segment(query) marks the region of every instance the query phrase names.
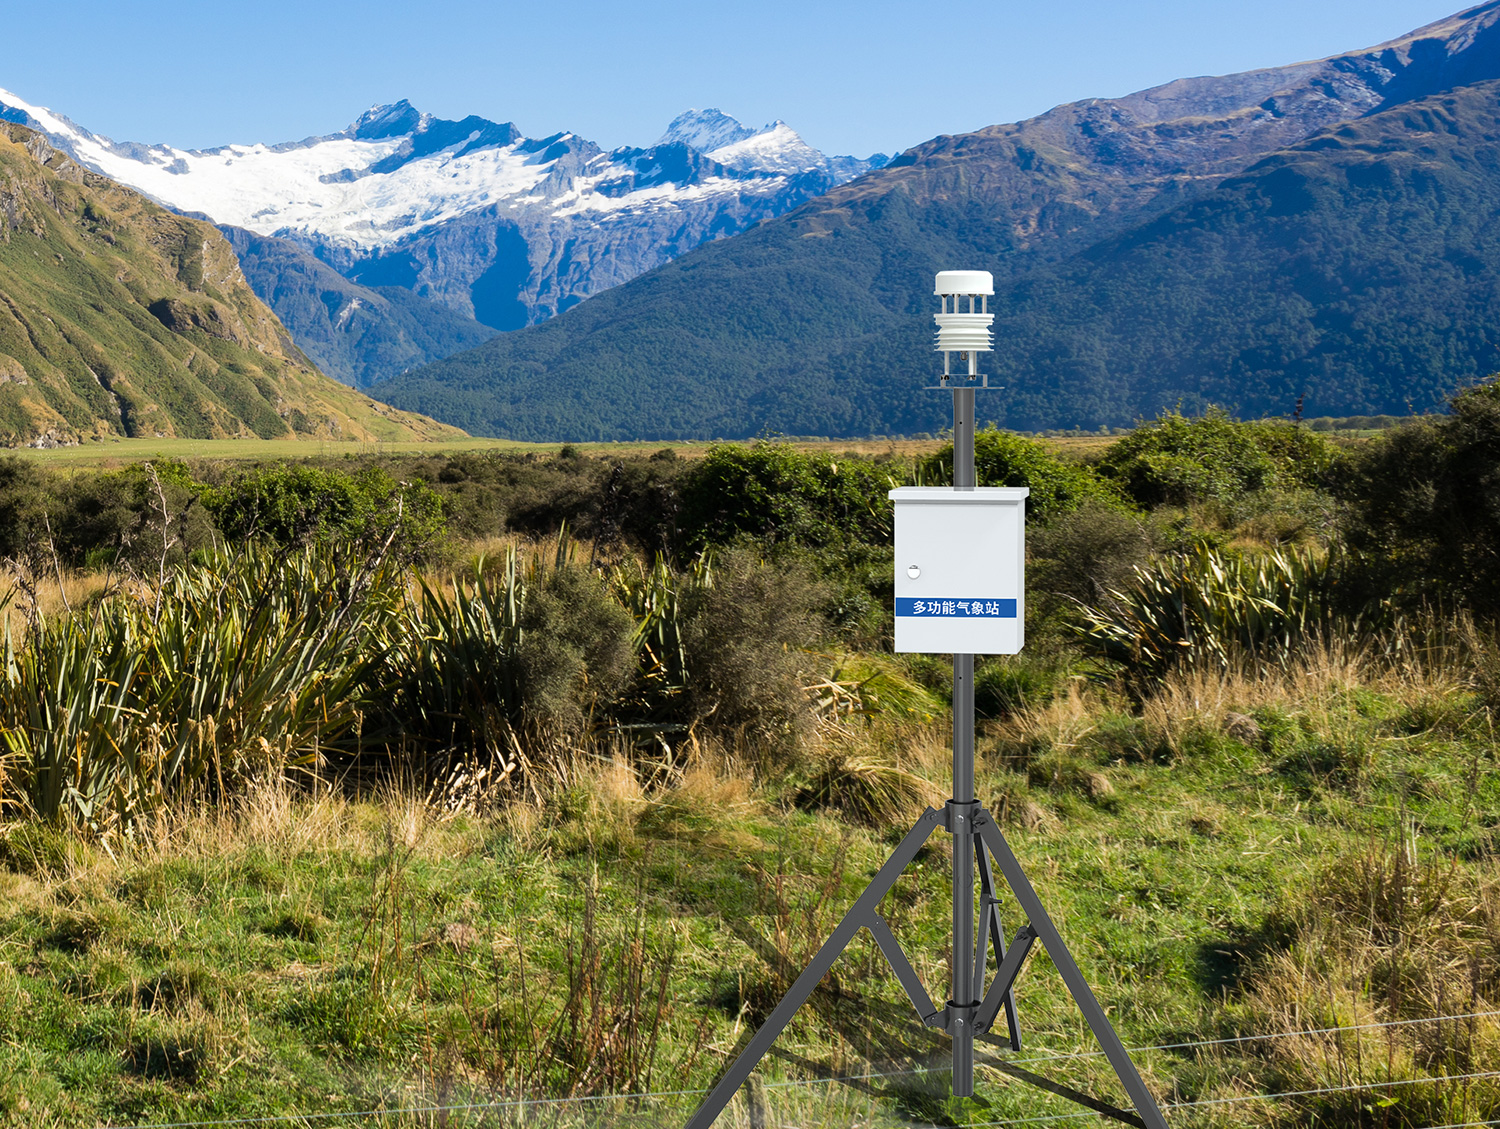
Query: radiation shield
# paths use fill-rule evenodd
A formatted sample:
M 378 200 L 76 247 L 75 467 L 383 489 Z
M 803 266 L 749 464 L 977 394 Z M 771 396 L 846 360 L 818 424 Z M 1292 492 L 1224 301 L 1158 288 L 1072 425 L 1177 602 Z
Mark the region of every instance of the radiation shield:
M 889 491 L 895 507 L 895 651 L 939 654 L 1016 654 L 1024 644 L 1024 523 L 1026 488 L 907 487 Z

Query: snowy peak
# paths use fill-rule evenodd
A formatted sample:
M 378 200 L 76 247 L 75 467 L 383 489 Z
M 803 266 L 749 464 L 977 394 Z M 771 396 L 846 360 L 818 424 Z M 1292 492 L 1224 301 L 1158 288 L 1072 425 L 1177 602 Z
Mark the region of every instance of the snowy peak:
M 808 144 L 786 123 L 779 119 L 756 130 L 717 109 L 689 109 L 674 119 L 656 145 L 685 144 L 725 167 L 740 173 L 793 176 L 808 173 L 823 173 L 836 185 L 887 163 L 885 155 L 877 154 L 866 160 L 845 156 L 829 157 Z
M 761 130 L 741 139 L 711 150 L 707 155 L 729 168 L 796 174 L 809 171 L 826 170 L 827 158 L 820 152 L 810 146 L 785 122 L 777 120 Z
M 524 137 L 511 122 L 497 123 L 473 114 L 459 121 L 439 119 L 418 110 L 404 99 L 394 104 L 373 107 L 365 112 L 339 136 L 361 141 L 406 140 L 400 151 L 406 157 L 423 156 L 457 145 L 464 152 L 491 146 L 509 146 Z
M 691 109 L 675 117 L 655 145 L 660 146 L 678 143 L 685 144 L 701 153 L 705 153 L 752 138 L 758 132 L 716 109 Z
M 403 99 L 393 105 L 373 106 L 352 123 L 345 132 L 346 136 L 363 140 L 376 140 L 425 131 L 432 120 L 431 115 L 422 113 L 412 106 L 408 100 Z

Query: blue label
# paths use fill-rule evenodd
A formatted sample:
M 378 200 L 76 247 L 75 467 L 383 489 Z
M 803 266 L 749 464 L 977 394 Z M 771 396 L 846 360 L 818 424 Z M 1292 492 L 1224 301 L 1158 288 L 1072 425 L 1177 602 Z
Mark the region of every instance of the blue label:
M 895 600 L 897 616 L 923 618 L 1016 618 L 1018 601 L 1014 599 L 991 599 L 899 598 Z

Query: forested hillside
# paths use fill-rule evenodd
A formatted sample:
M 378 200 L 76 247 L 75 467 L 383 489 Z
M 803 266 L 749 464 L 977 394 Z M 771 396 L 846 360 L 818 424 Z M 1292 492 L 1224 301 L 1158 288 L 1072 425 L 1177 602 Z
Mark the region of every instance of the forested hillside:
M 1258 164 L 1201 200 L 1174 209 L 1149 224 L 1096 245 L 1067 263 L 1034 271 L 997 296 L 995 369 L 1009 389 L 996 416 L 1012 426 L 1096 425 L 1153 413 L 1176 402 L 1193 411 L 1216 401 L 1248 414 L 1291 414 L 1302 400 L 1309 412 L 1339 414 L 1433 410 L 1459 385 L 1500 370 L 1500 83 L 1489 81 L 1350 123 Z
M 350 280 L 300 246 L 288 240 L 259 235 L 241 228 L 227 227 L 222 229 L 236 252 L 248 283 L 275 311 L 301 349 L 327 374 L 353 387 L 398 374 L 425 361 L 469 349 L 493 337 L 496 331 L 461 313 L 401 286 L 366 286 Z
M 1497 6 L 1491 3 L 1367 53 L 1223 79 L 1191 79 L 1128 98 L 1064 106 L 1032 121 L 934 141 L 784 217 L 689 255 L 554 319 L 380 385 L 381 395 L 483 433 L 528 438 L 591 438 L 914 433 L 943 427 L 946 405 L 918 391 L 930 369 L 931 276 L 938 268 L 983 266 L 997 274 L 997 351 L 986 363 L 1006 389 L 985 395 L 980 417 L 1022 429 L 1126 424 L 1175 404 L 1225 403 L 1255 413 L 1362 414 L 1433 410 L 1457 386 L 1496 368 L 1496 248 L 1489 236 L 1500 191 L 1496 151 Z

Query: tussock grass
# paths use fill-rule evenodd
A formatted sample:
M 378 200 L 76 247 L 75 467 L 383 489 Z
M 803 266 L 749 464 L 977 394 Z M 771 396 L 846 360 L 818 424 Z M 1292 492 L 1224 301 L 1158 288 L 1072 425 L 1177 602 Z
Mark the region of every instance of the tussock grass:
M 705 563 L 695 573 L 626 564 L 607 576 L 612 598 L 630 613 L 635 676 L 603 720 L 541 726 L 523 712 L 479 720 L 466 772 L 490 754 L 527 758 L 522 786 L 463 793 L 450 775 L 416 772 L 385 744 L 383 773 L 331 735 L 307 764 L 257 726 L 265 708 L 293 710 L 274 694 L 172 698 L 231 728 L 188 748 L 241 758 L 222 789 L 210 755 L 196 783 L 131 807 L 108 834 L 17 817 L 0 826 L 0 1126 L 274 1115 L 703 1087 L 779 997 L 925 803 L 940 803 L 949 785 L 948 727 L 930 670 L 888 657 L 799 652 L 754 693 L 807 711 L 791 726 L 714 725 L 731 692 L 695 698 L 684 679 L 722 609 L 686 630 L 690 610 L 720 579 Z M 1500 1062 L 1500 1030 L 1486 1020 L 1352 1031 L 1354 1025 L 1491 1009 L 1500 990 L 1500 783 L 1494 730 L 1495 642 L 1471 623 L 1411 622 L 1399 647 L 1370 638 L 1308 636 L 1277 660 L 1173 664 L 1157 677 L 1116 684 L 1057 662 L 981 727 L 978 784 L 1128 1045 L 1151 1045 L 1338 1025 L 1334 1034 L 1139 1055 L 1144 1075 L 1166 1101 L 1192 1101 L 1467 1074 Z M 869 938 L 860 937 L 763 1065 L 764 1096 L 736 1099 L 730 1124 L 969 1123 L 1073 1112 L 1063 1100 L 982 1068 L 983 1105 L 943 1097 L 945 1041 L 920 1027 Z M 511 655 L 525 590 L 558 567 L 558 542 L 505 553 L 485 595 L 469 573 L 412 590 L 403 575 L 361 615 L 380 653 L 403 621 L 480 656 Z M 1500 1114 L 1496 1088 L 1443 1081 L 1178 1112 L 1173 1125 L 1405 1129 Z M 936 835 L 880 908 L 937 998 L 946 992 L 949 840 Z M 1043 954 L 1036 954 L 1017 985 L 1029 1055 L 1086 1053 L 1094 1046 Z M 1045 1068 L 1083 1090 L 1121 1100 L 1102 1060 L 1069 1057 Z M 623 1120 L 680 1123 L 690 1097 L 601 1106 Z M 105 709 L 106 735 L 199 733 L 182 723 Z M 870 1087 L 777 1088 L 780 1081 L 871 1070 L 910 1071 Z M 157 631 L 153 600 L 142 590 L 132 619 L 78 630 Z M 426 700 L 445 716 L 473 684 L 463 676 Z M 764 592 L 764 578 L 743 558 L 731 591 Z M 102 663 L 110 648 L 74 648 L 60 635 L 55 654 Z M 560 1124 L 601 1119 L 576 1102 L 548 1114 Z M 375 714 L 362 712 L 342 732 L 375 742 Z M 274 638 L 251 673 L 274 682 Z M 760 653 L 750 648 L 718 668 L 725 680 Z M 10 790 L 26 777 L 13 749 L 4 765 Z M 1021 920 L 1007 894 L 1000 908 L 1009 933 Z M 448 1124 L 493 1124 L 497 1115 L 471 1112 Z M 438 1115 L 407 1114 L 390 1124 L 441 1124 Z M 90 735 L 99 710 L 65 732 Z M 226 599 L 230 621 L 256 605 Z M 333 584 L 321 614 L 342 606 Z

